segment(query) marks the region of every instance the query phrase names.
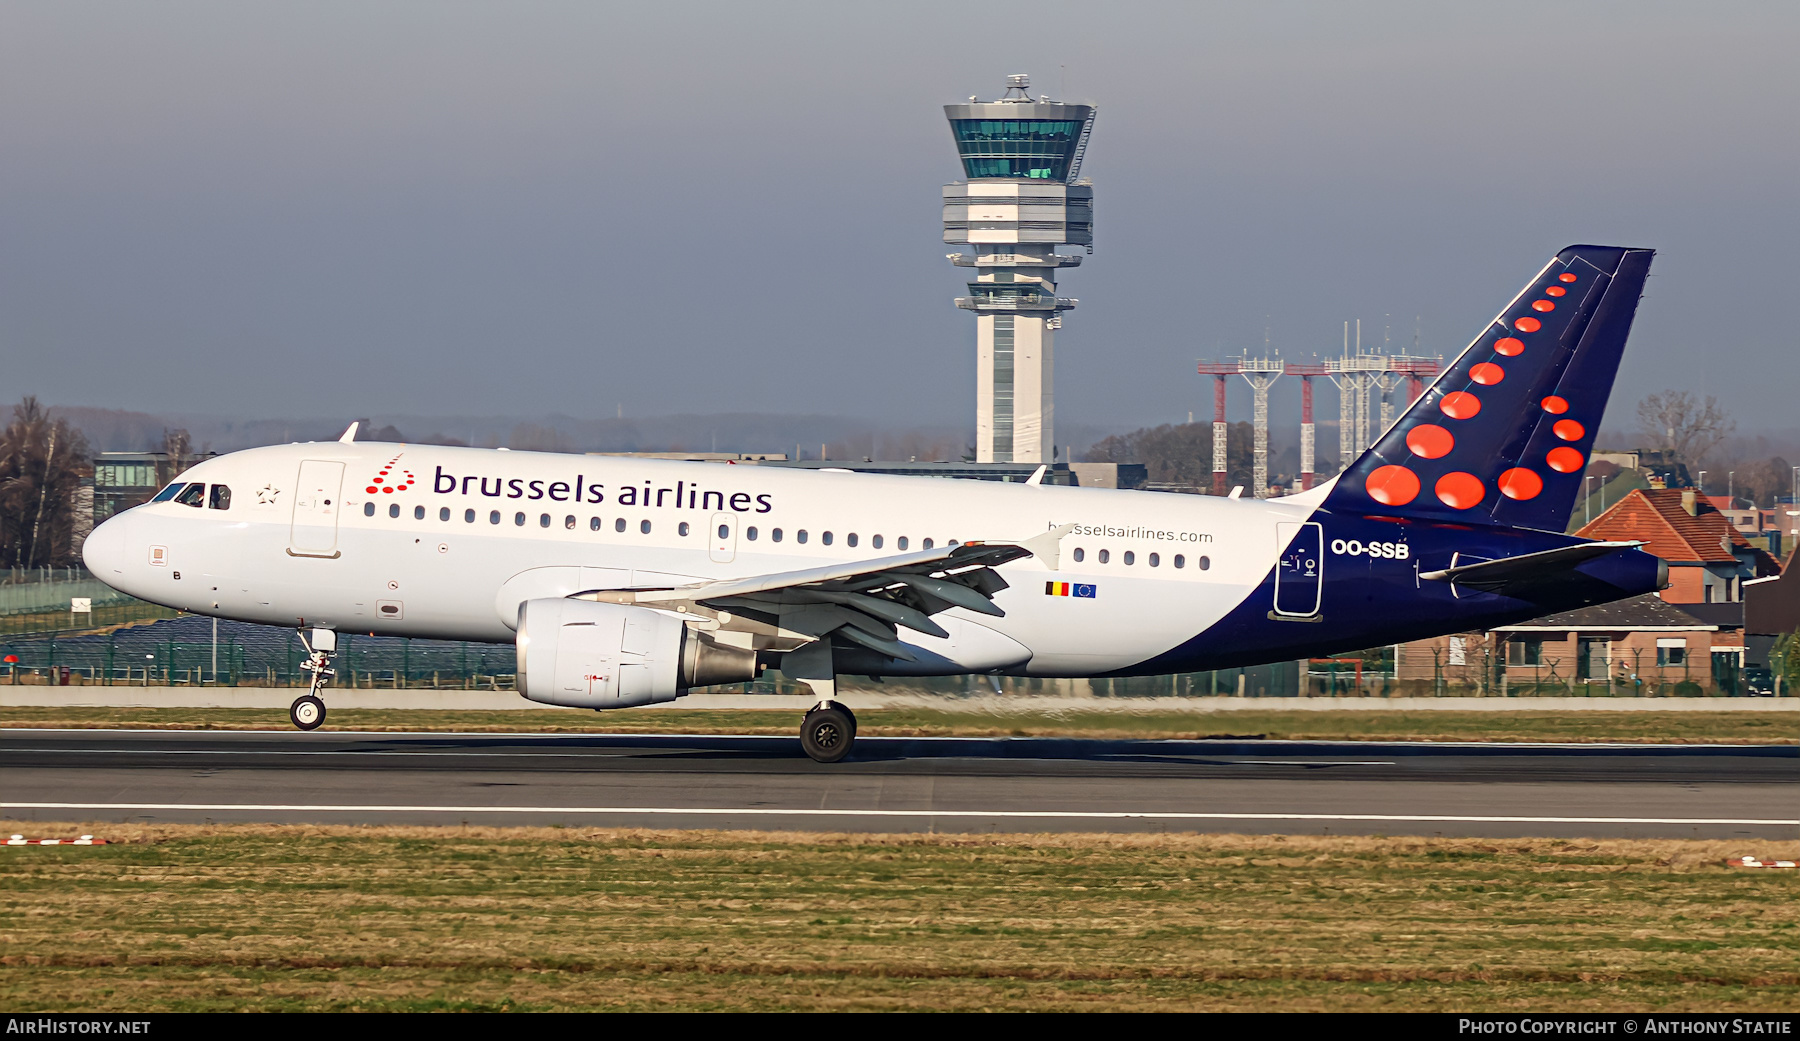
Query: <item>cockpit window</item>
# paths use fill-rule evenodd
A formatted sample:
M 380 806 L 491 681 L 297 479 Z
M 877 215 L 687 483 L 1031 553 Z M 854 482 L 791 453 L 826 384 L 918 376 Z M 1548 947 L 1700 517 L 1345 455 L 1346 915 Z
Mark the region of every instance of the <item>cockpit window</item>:
M 163 502 L 171 500 L 184 489 L 187 487 L 186 482 L 176 482 L 167 486 L 154 497 L 150 502 Z
M 212 484 L 210 492 L 209 505 L 211 509 L 229 510 L 231 502 L 231 491 L 229 487 L 221 484 Z
M 173 500 L 178 503 L 198 508 L 204 505 L 206 487 L 204 483 L 193 483 L 186 486 Z

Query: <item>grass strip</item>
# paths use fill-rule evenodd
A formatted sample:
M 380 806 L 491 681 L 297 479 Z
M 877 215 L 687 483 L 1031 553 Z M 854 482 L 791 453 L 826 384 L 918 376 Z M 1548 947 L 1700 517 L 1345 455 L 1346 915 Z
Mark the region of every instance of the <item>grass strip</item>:
M 914 708 L 865 710 L 858 713 L 860 736 L 1054 736 L 1131 739 L 1222 737 L 1279 740 L 1371 740 L 1781 744 L 1800 744 L 1800 717 L 1783 713 L 1727 712 L 1402 712 L 1346 710 L 1323 712 L 1268 711 L 1192 712 L 1051 712 L 1024 707 L 1012 712 Z M 748 734 L 794 735 L 801 715 L 791 710 L 722 709 L 718 710 L 651 709 L 596 712 L 545 708 L 504 711 L 331 709 L 326 729 L 384 731 Z M 10 707 L 0 711 L 0 724 L 15 727 L 223 729 L 286 729 L 291 726 L 283 709 L 237 709 Z
M 1788 1011 L 1800 997 L 1800 910 L 1794 874 L 1726 869 L 1723 859 L 1751 851 L 1734 842 L 1663 840 L 1503 840 L 1205 835 L 890 836 L 584 829 L 367 828 L 32 823 L 13 827 L 45 835 L 92 833 L 121 843 L 95 847 L 8 847 L 0 856 L 0 1005 L 8 1010 L 419 1009 L 1292 1009 Z

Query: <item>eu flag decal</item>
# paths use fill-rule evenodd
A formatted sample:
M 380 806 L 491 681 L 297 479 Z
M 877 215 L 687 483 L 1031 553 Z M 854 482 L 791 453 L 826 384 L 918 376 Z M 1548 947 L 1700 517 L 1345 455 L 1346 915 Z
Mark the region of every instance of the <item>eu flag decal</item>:
M 1094 599 L 1097 594 L 1097 586 L 1093 584 L 1081 584 L 1047 581 L 1045 591 L 1046 595 Z

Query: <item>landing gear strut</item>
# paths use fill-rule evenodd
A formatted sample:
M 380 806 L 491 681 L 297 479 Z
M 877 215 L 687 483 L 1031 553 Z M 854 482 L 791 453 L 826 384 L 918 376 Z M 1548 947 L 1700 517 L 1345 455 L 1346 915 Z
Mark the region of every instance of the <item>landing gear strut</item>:
M 290 718 L 295 727 L 304 731 L 315 730 L 325 722 L 327 712 L 325 704 L 319 693 L 336 672 L 330 665 L 336 650 L 335 630 L 313 628 L 310 642 L 305 632 L 301 632 L 300 639 L 309 652 L 307 659 L 299 665 L 301 669 L 312 675 L 308 693 L 296 699 L 290 707 Z
M 801 728 L 801 745 L 808 756 L 821 763 L 834 763 L 846 758 L 853 745 L 857 728 L 855 716 L 848 708 L 835 700 L 835 672 L 829 640 L 823 639 L 787 654 L 779 666 L 785 675 L 806 685 L 820 700 L 804 717 Z

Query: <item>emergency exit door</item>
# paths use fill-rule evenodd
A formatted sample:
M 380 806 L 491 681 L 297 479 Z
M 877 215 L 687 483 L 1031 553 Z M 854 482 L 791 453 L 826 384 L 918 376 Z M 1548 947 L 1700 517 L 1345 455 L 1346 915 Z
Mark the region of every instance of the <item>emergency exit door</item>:
M 303 460 L 300 465 L 293 504 L 289 555 L 338 558 L 338 518 L 341 511 L 341 489 L 345 464 L 337 461 L 317 460 Z
M 713 562 L 728 563 L 734 560 L 737 535 L 738 519 L 737 514 L 723 512 L 712 515 L 709 531 L 710 540 L 710 558 Z

